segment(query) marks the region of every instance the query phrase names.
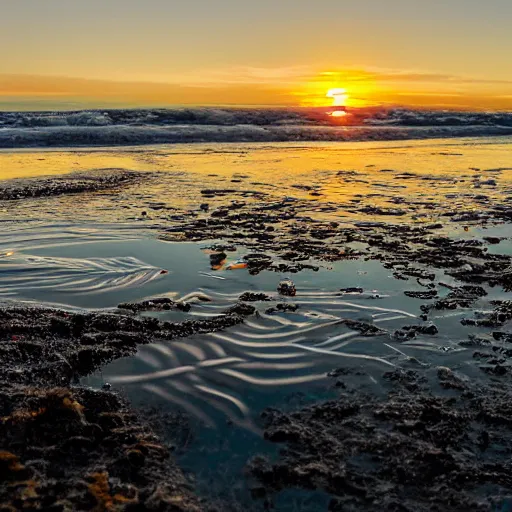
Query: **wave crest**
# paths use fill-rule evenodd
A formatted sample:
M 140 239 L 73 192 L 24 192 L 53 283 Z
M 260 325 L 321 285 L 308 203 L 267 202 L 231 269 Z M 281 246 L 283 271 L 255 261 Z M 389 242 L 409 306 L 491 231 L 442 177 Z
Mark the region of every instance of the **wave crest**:
M 177 109 L 117 110 L 97 110 L 70 112 L 0 112 L 0 148 L 117 145 L 207 142 L 351 141 L 419 139 L 442 137 L 493 136 L 512 135 L 512 113 L 500 112 L 463 112 L 373 108 L 350 110 L 349 115 L 340 120 L 329 115 L 331 108 L 310 109 L 182 108 Z

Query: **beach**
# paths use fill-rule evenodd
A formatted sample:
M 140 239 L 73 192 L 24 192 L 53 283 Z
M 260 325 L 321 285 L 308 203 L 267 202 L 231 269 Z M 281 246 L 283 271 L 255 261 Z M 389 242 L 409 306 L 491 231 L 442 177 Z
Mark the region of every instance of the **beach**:
M 187 128 L 191 143 L 157 144 L 170 128 L 131 127 L 126 139 L 99 114 L 73 122 L 82 127 L 80 144 L 65 146 L 77 127 L 52 119 L 53 128 L 19 126 L 0 129 L 0 349 L 4 363 L 0 386 L 1 470 L 0 501 L 13 509 L 96 510 L 508 510 L 512 494 L 510 475 L 512 370 L 512 142 L 503 123 L 470 119 L 463 128 L 410 128 L 401 113 L 401 126 L 364 128 L 303 127 L 300 135 L 280 122 L 263 136 L 256 123 L 241 130 L 233 119 L 226 124 L 231 133 L 213 141 L 199 124 Z

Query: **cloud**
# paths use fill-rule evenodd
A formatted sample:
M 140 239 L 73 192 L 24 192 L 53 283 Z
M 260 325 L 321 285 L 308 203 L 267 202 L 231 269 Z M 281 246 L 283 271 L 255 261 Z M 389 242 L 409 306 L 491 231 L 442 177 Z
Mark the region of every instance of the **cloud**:
M 336 79 L 352 82 L 371 81 L 383 82 L 426 83 L 471 84 L 507 85 L 512 87 L 512 80 L 482 79 L 455 75 L 412 70 L 395 70 L 383 68 L 369 68 L 365 69 L 353 68 L 336 71 L 329 71 L 320 73 L 319 75 L 329 80 Z
M 223 69 L 201 69 L 196 71 L 181 73 L 179 75 L 151 76 L 146 81 L 154 83 L 177 84 L 197 87 L 215 87 L 238 84 L 257 85 L 278 85 L 295 84 L 299 81 L 308 79 L 315 74 L 315 70 L 309 66 L 300 66 L 278 67 L 271 68 L 263 67 L 239 66 Z
M 278 88 L 268 84 L 231 83 L 211 85 L 182 85 L 171 83 L 133 82 L 121 82 L 62 77 L 19 75 L 0 75 L 0 98 L 37 99 L 51 99 L 73 101 L 78 100 L 96 102 L 103 104 L 141 105 L 218 104 L 256 104 L 263 105 L 267 104 L 282 105 L 293 103 L 293 99 L 287 92 L 285 87 Z
M 353 106 L 387 104 L 421 105 L 422 100 L 428 107 L 485 108 L 502 109 L 511 108 L 510 94 L 512 90 L 512 81 L 475 78 L 417 70 L 400 70 L 373 68 L 360 69 L 354 68 L 324 71 L 316 71 L 308 66 L 292 66 L 271 68 L 245 66 L 215 70 L 203 70 L 167 77 L 155 77 L 155 81 L 113 81 L 59 76 L 12 75 L 0 74 L 0 105 L 12 104 L 19 108 L 22 103 L 33 105 L 35 101 L 45 104 L 60 105 L 109 106 L 226 105 L 275 105 L 292 106 L 298 103 L 306 105 L 326 105 L 326 90 L 341 87 L 346 88 Z

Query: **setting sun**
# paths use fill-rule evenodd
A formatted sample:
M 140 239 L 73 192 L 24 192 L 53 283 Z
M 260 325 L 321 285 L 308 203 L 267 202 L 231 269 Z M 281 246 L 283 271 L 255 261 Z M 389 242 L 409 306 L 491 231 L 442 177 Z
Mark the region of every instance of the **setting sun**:
M 298 86 L 293 94 L 299 98 L 300 105 L 306 107 L 343 107 L 351 108 L 364 107 L 376 103 L 376 86 L 372 77 L 363 71 L 357 70 L 331 70 L 317 73 L 317 74 Z
M 342 88 L 332 88 L 334 89 L 329 89 L 326 95 L 327 98 L 332 98 L 333 102 L 333 106 L 346 106 L 347 101 L 348 99 L 348 95 L 346 90 Z

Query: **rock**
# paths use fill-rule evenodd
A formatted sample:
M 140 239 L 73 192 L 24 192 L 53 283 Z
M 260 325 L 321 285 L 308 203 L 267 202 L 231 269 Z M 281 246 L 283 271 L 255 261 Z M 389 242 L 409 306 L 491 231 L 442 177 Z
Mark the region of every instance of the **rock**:
M 483 240 L 484 240 L 490 244 L 495 245 L 500 244 L 503 239 L 498 237 L 494 237 L 488 236 L 483 238 Z
M 241 295 L 240 294 L 239 300 L 243 302 L 251 302 L 268 301 L 273 300 L 267 294 L 263 293 L 246 292 Z
M 217 267 L 221 265 L 225 262 L 227 258 L 227 254 L 225 252 L 221 252 L 219 253 L 211 254 L 210 257 L 210 265 L 213 267 Z
M 295 304 L 291 303 L 280 303 L 273 307 L 266 310 L 266 314 L 273 314 L 279 312 L 294 312 L 298 310 L 299 306 Z
M 167 311 L 175 309 L 186 311 L 190 311 L 191 305 L 187 303 L 179 301 L 177 302 L 171 299 L 165 297 L 163 298 L 155 298 L 144 301 L 132 303 L 123 303 L 118 305 L 118 308 L 134 312 L 155 311 Z
M 283 279 L 278 285 L 278 286 L 277 290 L 279 294 L 286 296 L 295 296 L 297 292 L 295 285 L 290 279 Z
M 256 312 L 256 308 L 248 303 L 240 302 L 224 311 L 224 314 L 228 315 L 232 315 L 249 316 Z
M 494 339 L 498 341 L 502 341 L 508 343 L 512 343 L 512 333 L 498 332 L 493 332 L 493 335 Z
M 447 389 L 456 389 L 463 390 L 467 388 L 467 383 L 469 382 L 469 378 L 457 374 L 449 368 L 445 367 L 437 367 L 437 375 L 440 382 L 443 387 Z
M 340 398 L 289 412 L 273 409 L 267 410 L 263 417 L 266 440 L 281 444 L 277 458 L 255 457 L 248 462 L 247 470 L 255 480 L 255 486 L 270 503 L 282 490 L 313 489 L 336 501 L 333 511 L 358 510 L 377 512 L 384 510 L 423 511 L 492 510 L 497 503 L 504 503 L 510 493 L 510 474 L 509 461 L 512 454 L 512 446 L 507 440 L 512 433 L 510 385 L 488 386 L 465 379 L 448 368 L 437 368 L 441 385 L 451 388 L 450 396 L 434 392 L 416 372 L 397 370 L 388 374 L 386 379 L 393 390 L 378 397 L 354 390 L 345 393 L 338 388 Z M 481 475 L 477 483 L 473 478 L 474 474 Z M 483 484 L 489 492 L 480 492 Z M 496 449 L 500 449 L 500 457 L 496 457 Z
M 405 295 L 412 298 L 416 298 L 424 300 L 427 300 L 438 297 L 438 293 L 435 289 L 430 291 L 404 291 Z
M 397 339 L 401 341 L 406 341 L 415 338 L 419 334 L 432 335 L 436 335 L 439 331 L 436 325 L 432 323 L 425 325 L 411 325 L 402 327 L 400 330 L 395 331 L 394 336 Z
M 357 287 L 350 287 L 348 288 L 344 288 L 340 289 L 341 292 L 347 294 L 360 294 L 364 292 L 363 288 Z

